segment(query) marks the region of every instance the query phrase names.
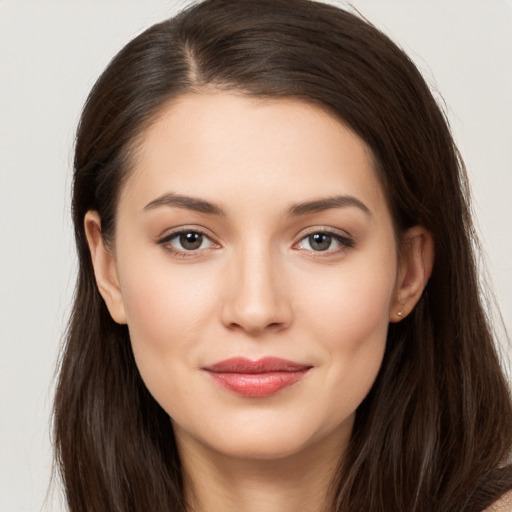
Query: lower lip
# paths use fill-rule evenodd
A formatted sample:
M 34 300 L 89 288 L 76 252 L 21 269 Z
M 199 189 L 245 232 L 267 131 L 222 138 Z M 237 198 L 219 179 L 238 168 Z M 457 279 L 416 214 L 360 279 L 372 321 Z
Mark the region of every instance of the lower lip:
M 302 379 L 309 369 L 304 370 L 288 372 L 281 371 L 275 372 L 251 374 L 237 373 L 225 373 L 209 372 L 213 379 L 221 386 L 237 394 L 248 397 L 265 397 L 273 395 L 284 389 L 296 383 Z

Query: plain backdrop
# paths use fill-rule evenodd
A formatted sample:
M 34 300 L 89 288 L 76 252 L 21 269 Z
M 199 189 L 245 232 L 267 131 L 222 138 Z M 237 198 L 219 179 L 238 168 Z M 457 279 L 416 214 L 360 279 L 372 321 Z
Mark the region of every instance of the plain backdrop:
M 75 260 L 69 211 L 69 194 L 74 131 L 82 105 L 91 86 L 113 55 L 142 29 L 173 14 L 187 1 L 131 0 L 0 0 L 0 512 L 64 511 L 58 489 L 45 500 L 52 465 L 49 422 L 55 365 L 72 295 L 75 275 Z M 483 260 L 506 326 L 512 329 L 512 196 L 512 0 L 354 0 L 355 7 L 403 47 L 423 71 L 437 96 L 441 93 L 457 141 L 465 159 L 471 179 L 478 229 L 484 249 Z

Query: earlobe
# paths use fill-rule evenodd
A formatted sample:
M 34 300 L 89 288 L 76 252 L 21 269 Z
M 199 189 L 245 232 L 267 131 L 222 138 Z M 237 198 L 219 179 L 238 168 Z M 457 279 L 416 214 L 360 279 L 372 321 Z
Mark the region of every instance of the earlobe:
M 421 226 L 414 226 L 405 232 L 403 239 L 398 270 L 397 281 L 395 289 L 394 300 L 391 306 L 390 319 L 391 322 L 397 322 L 406 317 L 413 309 L 419 300 L 428 281 L 431 275 L 434 262 L 434 241 L 431 233 Z
M 105 245 L 101 230 L 101 219 L 97 211 L 88 211 L 84 218 L 84 226 L 98 289 L 105 302 L 112 317 L 115 322 L 121 324 L 126 324 L 126 317 L 123 299 L 120 288 L 116 265 L 114 255 Z

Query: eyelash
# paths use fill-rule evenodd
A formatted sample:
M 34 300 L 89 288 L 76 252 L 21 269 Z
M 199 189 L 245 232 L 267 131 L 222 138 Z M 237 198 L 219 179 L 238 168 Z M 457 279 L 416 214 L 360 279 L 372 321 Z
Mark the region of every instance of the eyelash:
M 219 247 L 219 245 L 212 241 L 208 234 L 199 229 L 181 229 L 166 235 L 157 241 L 157 244 L 163 246 L 165 250 L 175 256 L 183 258 L 192 257 L 197 257 L 201 251 L 209 250 L 211 248 L 200 248 L 193 250 L 180 250 L 173 247 L 169 242 L 185 234 L 195 234 L 203 237 L 210 241 L 211 245 Z M 332 241 L 339 243 L 341 247 L 334 250 L 327 249 L 322 251 L 315 251 L 311 249 L 303 249 L 309 252 L 315 257 L 326 257 L 334 255 L 352 248 L 355 246 L 355 242 L 352 238 L 327 230 L 317 229 L 303 235 L 298 242 L 294 244 L 294 247 L 302 243 L 310 237 L 314 235 L 322 235 L 330 237 Z
M 199 251 L 209 250 L 205 249 L 187 250 L 185 249 L 181 250 L 174 248 L 170 243 L 172 240 L 177 238 L 182 235 L 187 234 L 195 234 L 200 235 L 205 238 L 209 240 L 214 247 L 219 245 L 212 241 L 208 234 L 203 231 L 199 229 L 195 228 L 196 229 L 181 229 L 168 234 L 164 236 L 164 237 L 157 241 L 157 244 L 162 245 L 164 249 L 173 255 L 179 257 L 183 258 L 192 257 L 196 257 L 199 253 Z
M 355 241 L 351 238 L 333 231 L 319 229 L 315 229 L 302 236 L 298 243 L 293 245 L 295 246 L 304 242 L 310 237 L 314 235 L 323 235 L 331 238 L 331 241 L 334 241 L 340 244 L 339 248 L 333 250 L 329 249 L 317 251 L 310 249 L 305 249 L 315 257 L 319 258 L 333 256 L 352 248 L 355 246 Z

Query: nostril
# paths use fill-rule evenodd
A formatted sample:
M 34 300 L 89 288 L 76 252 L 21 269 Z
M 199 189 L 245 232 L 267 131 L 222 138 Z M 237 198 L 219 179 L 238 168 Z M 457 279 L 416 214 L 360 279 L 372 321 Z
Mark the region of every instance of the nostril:
M 276 311 L 268 314 L 269 315 L 250 315 L 239 311 L 232 314 L 231 321 L 225 322 L 223 323 L 231 330 L 241 330 L 253 336 L 258 336 L 265 332 L 276 332 L 285 329 L 290 323 L 288 318 Z M 232 318 L 235 314 L 237 318 Z

